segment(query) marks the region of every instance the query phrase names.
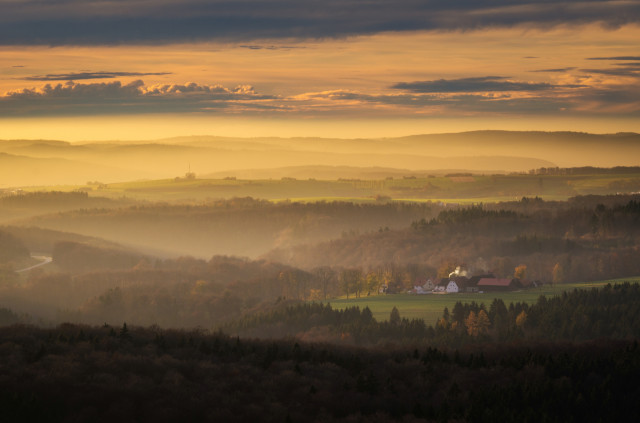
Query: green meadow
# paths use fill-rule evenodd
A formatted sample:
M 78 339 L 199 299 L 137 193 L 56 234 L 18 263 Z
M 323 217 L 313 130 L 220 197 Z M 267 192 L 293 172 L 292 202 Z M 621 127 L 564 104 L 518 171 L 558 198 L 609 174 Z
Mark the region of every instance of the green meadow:
M 356 298 L 341 298 L 328 301 L 334 309 L 341 309 L 357 306 L 361 308 L 368 307 L 372 312 L 374 317 L 378 320 L 388 320 L 391 311 L 394 306 L 398 308 L 401 317 L 411 319 L 424 319 L 427 324 L 435 324 L 442 315 L 446 306 L 451 312 L 456 302 L 468 303 L 473 302 L 484 303 L 488 309 L 494 298 L 502 299 L 507 306 L 513 302 L 525 302 L 529 304 L 535 303 L 541 295 L 552 297 L 574 289 L 587 289 L 601 287 L 609 283 L 613 284 L 628 281 L 634 283 L 640 283 L 640 277 L 636 277 L 594 282 L 550 285 L 525 290 L 510 292 L 497 292 L 477 294 L 468 293 L 450 294 L 433 294 L 421 295 L 399 294 L 379 295 Z

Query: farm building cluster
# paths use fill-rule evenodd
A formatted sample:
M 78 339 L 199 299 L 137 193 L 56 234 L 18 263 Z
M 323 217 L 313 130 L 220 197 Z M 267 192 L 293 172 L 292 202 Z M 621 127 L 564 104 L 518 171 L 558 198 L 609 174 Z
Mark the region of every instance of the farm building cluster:
M 517 278 L 497 278 L 493 275 L 482 275 L 468 278 L 464 276 L 458 276 L 439 279 L 424 279 L 416 281 L 415 287 L 407 292 L 415 295 L 433 294 L 470 293 L 479 293 L 495 291 L 508 291 L 522 289 L 524 284 Z

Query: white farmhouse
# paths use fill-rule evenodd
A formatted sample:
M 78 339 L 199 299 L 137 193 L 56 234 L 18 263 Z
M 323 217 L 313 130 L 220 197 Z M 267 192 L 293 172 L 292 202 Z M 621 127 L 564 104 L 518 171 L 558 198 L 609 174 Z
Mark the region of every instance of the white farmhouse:
M 426 291 L 433 291 L 434 287 L 434 284 L 431 279 L 427 279 L 425 283 L 422 286 L 423 290 Z
M 446 288 L 446 292 L 449 293 L 457 293 L 459 292 L 459 288 L 455 281 L 451 280 L 448 284 Z

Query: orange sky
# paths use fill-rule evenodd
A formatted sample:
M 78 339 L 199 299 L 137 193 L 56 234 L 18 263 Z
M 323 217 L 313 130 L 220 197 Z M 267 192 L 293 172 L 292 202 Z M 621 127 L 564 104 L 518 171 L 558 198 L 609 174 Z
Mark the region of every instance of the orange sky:
M 585 25 L 556 25 L 551 28 L 517 27 L 458 31 L 398 31 L 324 39 L 288 38 L 147 45 L 138 44 L 77 46 L 0 45 L 0 138 L 139 139 L 195 134 L 253 136 L 265 135 L 358 137 L 387 136 L 480 129 L 567 130 L 594 132 L 640 131 L 640 27 L 634 23 L 611 30 L 597 23 Z

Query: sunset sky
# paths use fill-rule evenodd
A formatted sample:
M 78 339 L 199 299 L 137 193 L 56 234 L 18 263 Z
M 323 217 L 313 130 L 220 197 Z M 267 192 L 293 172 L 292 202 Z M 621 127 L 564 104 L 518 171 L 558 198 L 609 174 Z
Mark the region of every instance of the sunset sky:
M 538 1 L 321 0 L 0 0 L 0 138 L 53 138 L 71 140 L 120 139 L 148 139 L 168 136 L 200 134 L 235 136 L 303 136 L 370 137 L 485 129 L 536 130 L 569 130 L 602 133 L 640 130 L 640 1 Z

